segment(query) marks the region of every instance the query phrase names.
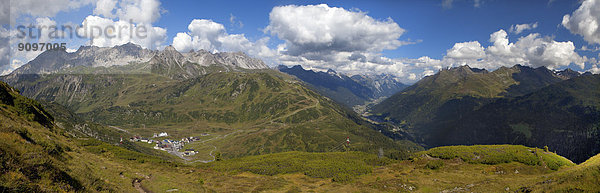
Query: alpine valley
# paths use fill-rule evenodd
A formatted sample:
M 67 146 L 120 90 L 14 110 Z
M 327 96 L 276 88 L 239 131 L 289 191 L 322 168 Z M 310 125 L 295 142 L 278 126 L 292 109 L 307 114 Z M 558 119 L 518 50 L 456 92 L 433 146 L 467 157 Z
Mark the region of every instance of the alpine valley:
M 338 73 L 330 69 L 326 72 L 316 72 L 312 70 L 304 70 L 300 64 L 289 68 L 282 65 L 277 70 L 296 77 L 306 83 L 312 88 L 323 95 L 328 97 L 348 107 L 352 108 L 358 112 L 364 112 L 366 108 L 386 98 L 407 87 L 408 86 L 400 82 L 396 78 L 391 75 L 384 74 L 378 75 L 358 75 L 348 76 L 344 74 Z
M 521 66 L 503 67 L 491 72 L 466 66 L 445 69 L 408 87 L 390 75 L 347 75 L 333 71 L 317 72 L 297 66 L 271 69 L 260 60 L 241 53 L 213 53 L 203 50 L 181 53 L 169 45 L 161 51 L 151 50 L 129 43 L 113 47 L 82 46 L 76 51 L 49 50 L 0 79 L 0 192 L 367 192 L 592 192 L 600 189 L 600 104 L 600 76 L 567 70 L 559 71 Z

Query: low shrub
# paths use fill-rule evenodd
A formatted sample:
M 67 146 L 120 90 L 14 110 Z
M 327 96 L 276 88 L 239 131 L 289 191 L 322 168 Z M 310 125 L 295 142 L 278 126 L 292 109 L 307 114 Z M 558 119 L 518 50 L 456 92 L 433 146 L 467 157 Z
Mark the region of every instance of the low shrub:
M 491 165 L 503 163 L 517 162 L 533 166 L 546 164 L 550 169 L 555 170 L 559 169 L 562 166 L 570 166 L 575 165 L 569 160 L 554 153 L 544 151 L 544 150 L 536 148 L 531 148 L 519 145 L 474 145 L 472 146 L 451 146 L 437 147 L 423 152 L 417 153 L 413 156 L 423 156 L 423 154 L 436 158 L 445 159 L 450 159 L 459 158 L 468 163 L 477 164 L 489 164 Z M 414 160 L 419 158 L 413 157 Z
M 352 180 L 361 175 L 370 173 L 374 165 L 385 165 L 391 161 L 386 158 L 378 158 L 374 155 L 360 152 L 346 152 L 324 153 L 289 152 L 281 153 L 244 157 L 212 163 L 209 167 L 221 171 L 226 171 L 249 172 L 265 175 L 272 175 L 296 173 L 302 173 L 308 176 L 318 178 L 330 178 L 336 182 L 347 182 Z
M 426 163 L 425 168 L 432 169 L 432 170 L 436 170 L 442 168 L 444 166 L 444 162 L 441 160 L 431 160 Z

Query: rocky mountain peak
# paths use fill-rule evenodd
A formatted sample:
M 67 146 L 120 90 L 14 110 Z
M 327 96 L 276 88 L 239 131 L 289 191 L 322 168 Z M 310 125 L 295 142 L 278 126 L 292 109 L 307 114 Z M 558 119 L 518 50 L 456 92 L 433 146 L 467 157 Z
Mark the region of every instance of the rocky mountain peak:
M 266 64 L 259 59 L 253 58 L 242 52 L 235 52 L 211 53 L 205 50 L 191 51 L 187 53 L 180 53 L 171 45 L 165 47 L 162 51 L 150 50 L 130 42 L 125 44 L 112 47 L 82 46 L 75 52 L 71 53 L 64 51 L 48 51 L 44 52 L 34 59 L 13 72 L 17 74 L 43 74 L 60 72 L 65 69 L 77 66 L 94 67 L 101 67 L 120 66 L 135 63 L 144 63 L 148 62 L 151 65 L 158 65 L 175 66 L 178 68 L 183 68 L 184 64 L 190 63 L 194 65 L 186 67 L 196 71 L 198 67 L 213 65 L 220 65 L 225 68 L 230 69 L 264 69 L 268 68 Z M 184 70 L 189 72 L 189 69 Z
M 269 67 L 262 61 L 262 60 L 254 58 L 249 57 L 249 56 L 242 52 L 222 52 L 216 54 L 219 59 L 223 62 L 221 63 L 233 67 L 245 69 L 265 69 Z
M 151 63 L 156 62 L 170 62 L 181 63 L 185 60 L 183 60 L 184 56 L 181 53 L 177 52 L 171 52 L 168 50 L 163 50 L 154 55 L 150 61 Z
M 141 48 L 141 46 L 133 43 L 131 42 L 129 42 L 127 43 L 116 47 L 132 47 Z
M 179 52 L 171 45 L 167 46 L 163 49 L 163 52 Z
M 569 68 L 566 69 L 561 71 L 555 71 L 555 74 L 558 76 L 562 77 L 564 79 L 568 79 L 573 78 L 579 76 L 583 75 L 582 74 Z
M 464 66 L 455 67 L 450 69 L 450 71 L 459 72 L 457 73 L 466 74 L 470 74 L 474 73 L 469 65 L 462 65 Z

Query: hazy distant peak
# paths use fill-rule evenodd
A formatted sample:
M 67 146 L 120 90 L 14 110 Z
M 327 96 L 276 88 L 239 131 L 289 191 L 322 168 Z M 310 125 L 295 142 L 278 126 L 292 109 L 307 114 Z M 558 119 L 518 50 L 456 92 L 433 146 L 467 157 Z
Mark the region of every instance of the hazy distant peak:
M 329 68 L 326 72 L 321 71 L 305 70 L 302 66 L 298 65 L 288 67 L 283 65 L 279 65 L 277 70 L 295 76 L 299 79 L 311 85 L 325 95 L 333 99 L 350 107 L 354 107 L 356 105 L 363 105 L 368 102 L 384 97 L 390 96 L 406 87 L 407 86 L 398 81 L 396 77 L 388 74 L 372 75 L 365 74 L 355 75 L 350 77 L 342 73 L 339 73 Z

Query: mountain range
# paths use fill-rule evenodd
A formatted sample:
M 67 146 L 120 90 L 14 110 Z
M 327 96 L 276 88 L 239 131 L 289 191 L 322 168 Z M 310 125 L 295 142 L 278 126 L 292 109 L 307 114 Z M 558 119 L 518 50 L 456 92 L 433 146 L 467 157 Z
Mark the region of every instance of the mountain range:
M 464 144 L 520 144 L 539 147 L 547 146 L 577 162 L 581 162 L 600 151 L 597 144 L 598 138 L 600 101 L 598 76 L 587 73 L 582 75 L 569 69 L 561 71 L 553 71 L 544 67 L 534 68 L 518 65 L 511 67 L 503 67 L 491 72 L 466 66 L 457 67 L 443 70 L 434 75 L 425 78 L 373 107 L 372 111 L 373 119 L 381 121 L 389 121 L 413 134 L 416 141 L 427 146 L 438 146 Z
M 22 94 L 40 101 L 51 111 L 78 118 L 63 124 L 79 130 L 73 133 L 94 133 L 80 127 L 85 125 L 102 129 L 93 136 L 108 141 L 116 139 L 117 130 L 125 130 L 131 135 L 151 136 L 155 133 L 167 132 L 179 138 L 208 133 L 216 138 L 200 147 L 207 150 L 205 157 L 215 148 L 225 157 L 235 157 L 295 150 L 324 152 L 333 149 L 350 137 L 353 150 L 374 152 L 383 147 L 391 152 L 419 149 L 420 147 L 408 141 L 395 141 L 376 131 L 376 127 L 364 120 L 354 112 L 347 110 L 333 101 L 318 94 L 287 75 L 267 68 L 261 60 L 251 58 L 241 53 L 211 53 L 201 50 L 181 54 L 170 46 L 161 51 L 148 51 L 132 44 L 126 44 L 112 48 L 83 47 L 72 53 L 61 51 L 48 51 L 1 79 L 20 90 Z M 87 55 L 84 50 L 97 50 L 93 61 L 109 61 L 102 59 L 102 53 L 128 52 L 115 55 L 134 57 L 126 64 L 103 65 L 93 62 L 72 64 Z M 114 127 L 119 129 L 109 133 L 105 127 Z M 137 58 L 132 56 L 147 56 L 153 54 L 146 62 L 144 57 Z M 44 66 L 44 61 L 49 61 L 49 67 Z
M 370 105 L 378 100 L 382 100 L 407 87 L 408 86 L 398 81 L 396 77 L 387 74 L 359 75 L 348 76 L 330 69 L 326 72 L 322 72 L 304 69 L 299 65 L 288 67 L 281 65 L 277 69 L 280 71 L 296 77 L 309 85 L 313 89 L 326 96 L 359 112 L 364 111 L 365 106 Z
M 267 69 L 268 67 L 261 60 L 250 57 L 240 52 L 231 53 L 227 52 L 213 54 L 205 50 L 193 51 L 186 53 L 180 53 L 171 46 L 168 46 L 161 51 L 145 49 L 138 45 L 129 43 L 118 46 L 112 47 L 82 46 L 76 51 L 71 53 L 62 50 L 53 50 L 45 51 L 31 61 L 17 69 L 12 74 L 51 74 L 62 73 L 71 74 L 90 73 L 97 74 L 102 73 L 106 74 L 117 73 L 156 73 L 180 79 L 194 77 L 208 73 L 207 70 L 213 65 L 218 65 L 222 71 L 237 71 L 247 69 Z

